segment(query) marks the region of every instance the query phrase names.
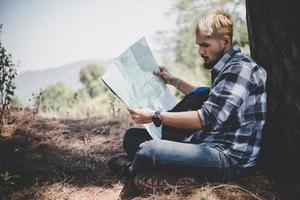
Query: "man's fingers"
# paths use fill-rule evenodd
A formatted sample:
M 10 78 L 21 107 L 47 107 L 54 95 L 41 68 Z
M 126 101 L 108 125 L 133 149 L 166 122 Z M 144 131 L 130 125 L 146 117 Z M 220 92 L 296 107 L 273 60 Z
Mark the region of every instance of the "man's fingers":
M 160 67 L 160 72 L 163 72 L 164 69 L 162 68 L 164 67 Z
M 138 120 L 138 116 L 134 114 L 131 115 L 132 120 L 134 120 L 134 121 Z
M 144 120 L 137 119 L 134 121 L 138 124 L 146 124 L 146 121 Z
M 155 74 L 157 76 L 161 76 L 163 71 L 160 67 L 158 71 L 154 71 L 153 74 Z
M 128 107 L 127 106 L 127 109 L 130 113 L 132 109 Z
M 138 112 L 134 109 L 132 108 L 127 108 L 127 110 L 131 113 L 129 114 L 134 114 Z
M 160 73 L 161 72 L 165 70 L 165 67 L 163 66 L 159 66 Z
M 162 76 L 162 73 L 164 72 L 158 71 L 154 71 L 153 73 L 158 76 Z
M 137 116 L 133 115 L 132 117 L 131 115 L 131 118 L 134 122 L 135 120 L 135 123 L 139 124 L 143 124 L 146 122 L 142 119 L 141 119 Z
M 153 73 L 158 76 L 159 76 L 164 79 L 165 79 L 165 77 L 168 71 L 167 71 L 166 67 L 162 66 L 159 66 L 159 71 L 154 71 Z
M 161 69 L 160 71 L 165 71 L 163 72 L 168 71 L 166 67 L 165 66 L 161 66 L 160 70 Z

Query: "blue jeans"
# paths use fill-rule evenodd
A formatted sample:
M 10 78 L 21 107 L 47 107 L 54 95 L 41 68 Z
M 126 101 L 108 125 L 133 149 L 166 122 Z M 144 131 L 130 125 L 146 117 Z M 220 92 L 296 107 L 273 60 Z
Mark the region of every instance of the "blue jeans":
M 135 174 L 141 172 L 151 171 L 156 172 L 170 173 L 180 175 L 185 175 L 197 177 L 201 180 L 207 180 L 226 181 L 234 179 L 236 169 L 231 158 L 225 154 L 219 149 L 204 143 L 195 144 L 197 143 L 177 142 L 166 139 L 162 140 L 151 140 L 151 138 L 146 130 L 142 128 L 132 128 L 127 130 L 123 140 L 123 146 L 129 157 L 133 162 L 131 168 L 131 173 Z M 172 140 L 177 139 L 173 137 Z

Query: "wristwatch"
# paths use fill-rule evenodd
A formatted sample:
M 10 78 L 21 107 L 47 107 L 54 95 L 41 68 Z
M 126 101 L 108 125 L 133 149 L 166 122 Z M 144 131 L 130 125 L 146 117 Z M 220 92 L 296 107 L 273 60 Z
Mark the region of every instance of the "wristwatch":
M 157 127 L 161 126 L 162 122 L 160 114 L 161 112 L 160 111 L 156 111 L 153 116 L 152 119 L 152 121 L 156 127 Z

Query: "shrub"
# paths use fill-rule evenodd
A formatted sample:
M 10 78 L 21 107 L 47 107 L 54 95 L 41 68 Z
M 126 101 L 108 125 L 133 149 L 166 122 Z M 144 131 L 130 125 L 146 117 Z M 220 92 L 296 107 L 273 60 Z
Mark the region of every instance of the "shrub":
M 72 107 L 74 105 L 75 99 L 75 93 L 72 88 L 62 83 L 57 84 L 49 87 L 45 89 L 45 90 L 41 96 L 40 101 L 40 107 L 42 111 L 47 112 L 52 112 L 61 113 L 66 108 Z
M 0 112 L 1 110 L 0 117 L 0 136 L 3 132 L 3 131 L 5 123 L 5 114 L 8 110 L 14 96 L 15 84 L 14 80 L 17 74 L 16 65 L 13 63 L 11 54 L 7 53 L 6 49 L 3 46 L 1 40 L 0 42 L 0 95 L 1 93 L 0 100 L 0 105 L 1 107 Z M 0 34 L 2 29 L 2 25 L 0 25 Z
M 94 64 L 90 64 L 82 68 L 80 72 L 80 80 L 83 84 L 84 85 L 87 92 L 91 98 L 94 98 L 100 94 L 105 92 L 107 89 L 107 88 L 100 85 L 100 78 L 103 74 L 103 72 L 102 68 L 98 65 Z

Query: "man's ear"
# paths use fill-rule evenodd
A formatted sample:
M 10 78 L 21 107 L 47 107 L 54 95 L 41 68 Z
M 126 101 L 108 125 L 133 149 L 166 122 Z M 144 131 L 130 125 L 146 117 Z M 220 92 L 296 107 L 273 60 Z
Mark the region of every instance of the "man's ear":
M 231 40 L 230 36 L 226 35 L 223 36 L 222 45 L 225 45 L 222 47 L 224 47 L 231 44 Z
M 224 48 L 226 44 L 226 42 L 223 38 L 221 41 L 221 45 L 223 49 Z

